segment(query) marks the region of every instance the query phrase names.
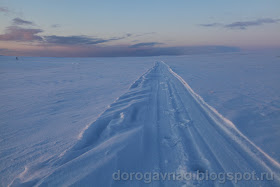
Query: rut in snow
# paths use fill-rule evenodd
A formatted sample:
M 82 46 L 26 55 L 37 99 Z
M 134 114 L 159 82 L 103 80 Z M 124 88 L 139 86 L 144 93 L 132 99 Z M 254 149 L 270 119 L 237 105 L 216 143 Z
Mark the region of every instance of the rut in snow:
M 256 176 L 260 178 L 260 174 L 265 172 L 274 174 L 274 181 L 261 181 L 257 180 L 239 181 L 238 185 L 279 185 L 280 165 L 243 135 L 233 124 L 205 102 L 190 87 L 181 77 L 174 72 L 164 62 L 159 62 L 142 76 L 130 87 L 129 91 L 117 99 L 95 122 L 90 125 L 80 134 L 77 144 L 58 158 L 43 164 L 28 172 L 21 174 L 15 182 L 19 184 L 46 185 L 54 186 L 65 185 L 82 185 L 94 183 L 98 186 L 140 186 L 145 183 L 139 180 L 119 181 L 112 180 L 112 174 L 119 170 L 125 172 L 159 172 L 163 173 L 170 172 L 188 172 L 193 174 L 211 172 L 220 173 L 233 172 L 256 172 Z M 167 181 L 160 180 L 149 183 L 154 186 L 179 186 L 186 185 L 215 186 L 220 181 L 171 180 Z M 236 184 L 231 180 L 224 182 L 230 187 Z M 45 171 L 40 175 L 34 175 L 39 171 Z

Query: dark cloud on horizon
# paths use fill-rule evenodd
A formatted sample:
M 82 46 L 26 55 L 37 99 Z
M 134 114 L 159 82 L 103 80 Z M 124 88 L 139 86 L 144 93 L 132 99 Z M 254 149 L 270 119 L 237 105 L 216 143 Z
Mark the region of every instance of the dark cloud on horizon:
M 0 48 L 0 52 L 2 52 L 9 51 L 9 50 L 4 48 Z
M 3 50 L 2 54 L 13 56 L 37 56 L 60 57 L 136 57 L 159 56 L 189 55 L 200 54 L 209 54 L 218 53 L 235 52 L 239 52 L 241 48 L 229 46 L 197 46 L 191 47 L 193 46 L 185 47 L 161 47 L 139 48 L 132 48 L 129 46 L 110 46 L 104 47 L 94 46 L 88 47 L 82 46 L 76 47 L 78 46 L 67 46 L 63 49 L 51 48 L 53 47 L 47 48 L 37 48 L 34 50 L 7 50 L 8 51 Z
M 265 19 L 260 19 L 249 21 L 241 21 L 235 22 L 228 24 L 215 23 L 205 24 L 200 24 L 200 26 L 207 27 L 222 27 L 230 29 L 237 29 L 244 30 L 248 28 L 248 27 L 255 26 L 260 26 L 266 24 L 279 23 L 280 21 L 280 19 L 264 18 Z
M 146 47 L 153 47 L 153 46 L 162 44 L 164 43 L 154 42 L 147 42 L 143 43 L 139 43 L 129 46 L 133 48 Z
M 14 18 L 13 20 L 13 24 L 16 25 L 35 25 L 33 22 L 21 19 L 22 18 Z
M 200 54 L 222 53 L 231 52 L 237 52 L 241 51 L 241 49 L 237 47 L 229 46 L 189 46 L 187 47 L 156 47 L 142 48 L 138 48 L 131 50 L 131 48 L 129 47 L 124 47 L 110 48 L 106 50 L 106 48 L 103 49 L 103 52 L 95 53 L 89 52 L 84 54 L 85 56 L 94 57 L 137 57 L 158 56 L 173 56 Z

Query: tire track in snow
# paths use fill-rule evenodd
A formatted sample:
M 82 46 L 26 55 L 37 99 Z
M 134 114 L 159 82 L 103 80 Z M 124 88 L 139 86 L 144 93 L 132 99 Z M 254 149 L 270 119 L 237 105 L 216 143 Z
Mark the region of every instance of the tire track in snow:
M 205 102 L 200 96 L 196 94 L 186 82 L 163 62 L 157 62 L 154 67 L 149 70 L 133 83 L 128 92 L 121 96 L 94 122 L 86 127 L 81 133 L 76 145 L 59 157 L 45 164 L 40 164 L 36 166 L 27 166 L 25 170 L 11 185 L 18 185 L 31 184 L 37 186 L 67 186 L 72 185 L 76 186 L 94 183 L 97 186 L 142 186 L 147 183 L 138 180 L 118 181 L 112 181 L 112 174 L 118 170 L 125 172 L 189 172 L 193 173 L 220 172 L 273 172 L 275 181 L 240 181 L 237 185 L 275 185 L 279 185 L 280 165 L 244 136 L 233 124 Z M 182 180 L 172 181 L 161 181 L 149 183 L 153 186 L 180 186 L 184 185 L 213 186 L 219 185 L 218 181 L 186 181 Z M 229 180 L 225 185 L 230 186 L 236 185 Z M 27 168 L 36 168 L 31 170 Z

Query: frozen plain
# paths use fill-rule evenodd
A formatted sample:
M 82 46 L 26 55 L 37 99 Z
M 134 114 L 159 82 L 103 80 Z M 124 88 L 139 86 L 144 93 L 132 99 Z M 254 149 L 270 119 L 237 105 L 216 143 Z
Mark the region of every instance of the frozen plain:
M 1 180 L 2 185 L 73 185 L 92 184 L 109 186 L 113 185 L 140 185 L 144 182 L 135 181 L 123 183 L 110 180 L 113 172 L 119 168 L 128 171 L 187 171 L 191 172 L 208 170 L 218 172 L 225 171 L 274 171 L 279 176 L 278 156 L 279 150 L 277 143 L 279 133 L 279 87 L 277 83 L 279 79 L 279 58 L 275 55 L 243 54 L 221 54 L 217 55 L 199 55 L 180 57 L 66 59 L 46 58 L 25 58 L 17 62 L 11 57 L 1 57 Z M 156 182 L 150 183 L 156 186 L 169 185 L 216 185 L 213 181 L 207 182 L 188 181 Z M 182 78 L 213 107 L 236 124 L 237 129 L 217 112 L 209 106 L 186 84 Z M 136 80 L 134 84 L 128 90 L 128 86 Z M 256 184 L 273 184 L 265 182 Z M 235 184 L 228 182 L 229 187 Z M 169 64 L 175 73 L 165 63 Z

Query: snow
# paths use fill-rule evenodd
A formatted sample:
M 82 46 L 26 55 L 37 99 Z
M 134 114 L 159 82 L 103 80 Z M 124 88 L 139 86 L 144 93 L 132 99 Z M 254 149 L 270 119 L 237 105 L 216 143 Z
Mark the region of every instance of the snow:
M 277 84 L 279 77 L 279 58 L 270 54 L 266 55 L 237 53 L 237 54 L 198 55 L 177 57 L 114 58 L 21 58 L 18 62 L 12 57 L 0 57 L 0 132 L 0 180 L 2 186 L 24 186 L 70 186 L 141 186 L 147 183 L 143 180 L 120 181 L 112 179 L 112 174 L 119 171 L 126 172 L 139 172 L 175 172 L 182 174 L 188 172 L 196 176 L 210 172 L 220 173 L 237 172 L 257 172 L 258 178 L 262 172 L 274 173 L 274 181 L 238 181 L 237 185 L 253 186 L 278 186 L 280 179 L 279 150 L 278 146 L 279 134 L 279 98 L 280 88 Z M 155 186 L 205 186 L 220 185 L 218 181 L 181 180 L 155 180 L 148 184 Z M 236 185 L 233 181 L 225 181 L 226 186 Z
M 216 109 L 227 118 L 233 122 L 242 133 L 268 153 L 280 163 L 280 149 L 279 145 L 280 139 L 280 130 L 279 126 L 280 118 L 280 86 L 279 82 L 280 78 L 280 59 L 278 53 L 238 53 L 236 54 L 197 55 L 181 57 L 169 57 L 165 60 L 171 67 L 178 74 L 210 105 Z
M 26 165 L 46 160 L 56 155 L 59 155 L 74 144 L 77 140 L 78 135 L 87 124 L 91 124 L 98 116 L 102 112 L 118 97 L 123 94 L 132 83 L 148 69 L 152 67 L 153 63 L 144 59 L 131 58 L 81 58 L 43 58 L 21 57 L 16 61 L 15 57 L 6 57 L 2 56 L 0 59 L 0 150 L 0 186 L 6 186 L 18 175 L 25 170 Z

